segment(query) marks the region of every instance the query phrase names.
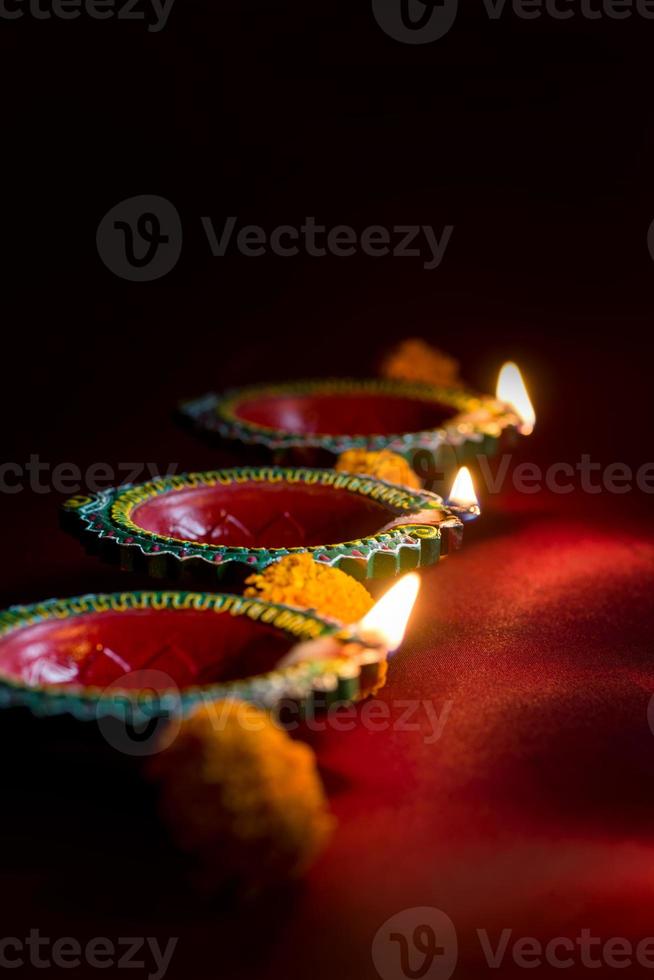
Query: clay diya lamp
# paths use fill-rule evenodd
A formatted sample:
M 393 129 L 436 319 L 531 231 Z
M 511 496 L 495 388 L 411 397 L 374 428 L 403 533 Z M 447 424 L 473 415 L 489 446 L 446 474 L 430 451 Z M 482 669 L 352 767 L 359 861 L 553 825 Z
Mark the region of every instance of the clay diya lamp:
M 181 406 L 181 418 L 205 435 L 250 448 L 259 461 L 264 451 L 276 462 L 299 462 L 309 464 L 331 465 L 335 457 L 350 449 L 390 450 L 404 456 L 420 474 L 428 457 L 438 467 L 453 467 L 478 454 L 490 455 L 496 451 L 501 435 L 519 430 L 520 420 L 512 406 L 496 398 L 477 394 L 463 388 L 448 388 L 397 380 L 326 380 L 246 387 L 221 394 L 211 394 Z
M 107 717 L 135 720 L 135 710 L 143 720 L 182 714 L 201 699 L 216 700 L 235 697 L 270 709 L 286 698 L 306 705 L 311 699 L 355 700 L 369 693 L 377 679 L 376 664 L 367 657 L 358 662 L 345 657 L 277 666 L 297 644 L 336 634 L 342 626 L 312 613 L 262 601 L 226 594 L 151 591 L 88 595 L 14 607 L 0 612 L 0 705 L 29 707 L 35 715 L 71 714 L 82 721 Z
M 147 483 L 110 488 L 93 496 L 71 498 L 64 506 L 65 525 L 81 536 L 88 547 L 127 570 L 144 571 L 153 577 L 186 577 L 189 581 L 227 579 L 242 585 L 245 577 L 290 553 L 310 552 L 316 561 L 337 567 L 359 579 L 388 577 L 416 567 L 430 565 L 460 545 L 463 525 L 459 517 L 448 509 L 437 494 L 399 486 L 368 477 L 310 468 L 246 467 L 159 478 Z

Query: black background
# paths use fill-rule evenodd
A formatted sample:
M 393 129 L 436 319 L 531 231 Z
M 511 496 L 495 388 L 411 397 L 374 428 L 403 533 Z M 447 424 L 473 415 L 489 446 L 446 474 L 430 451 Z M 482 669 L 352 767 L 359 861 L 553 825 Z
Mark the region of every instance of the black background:
M 148 34 L 144 22 L 24 19 L 0 23 L 5 80 L 3 234 L 7 248 L 6 289 L 22 284 L 16 305 L 6 307 L 4 366 L 11 459 L 36 451 L 54 463 L 91 450 L 93 460 L 119 455 L 128 419 L 144 438 L 168 421 L 166 412 L 178 398 L 230 383 L 297 375 L 370 372 L 382 347 L 401 335 L 422 334 L 460 357 L 468 380 L 488 391 L 504 357 L 520 361 L 539 400 L 554 413 L 559 438 L 590 451 L 606 446 L 607 427 L 622 451 L 638 456 L 640 437 L 630 435 L 633 410 L 648 407 L 639 390 L 647 385 L 652 264 L 645 239 L 654 214 L 651 186 L 652 145 L 651 50 L 654 20 L 522 20 L 509 12 L 491 23 L 480 3 L 466 7 L 447 36 L 427 46 L 402 45 L 382 33 L 367 3 L 296 4 L 177 1 L 163 32 Z M 229 214 L 270 229 L 311 215 L 327 226 L 414 223 L 456 226 L 441 268 L 427 273 L 416 258 L 352 258 L 211 257 L 199 218 L 209 214 L 219 227 Z M 163 195 L 180 210 L 185 238 L 181 263 L 164 279 L 144 284 L 119 281 L 99 260 L 94 239 L 100 217 L 123 198 L 146 193 Z

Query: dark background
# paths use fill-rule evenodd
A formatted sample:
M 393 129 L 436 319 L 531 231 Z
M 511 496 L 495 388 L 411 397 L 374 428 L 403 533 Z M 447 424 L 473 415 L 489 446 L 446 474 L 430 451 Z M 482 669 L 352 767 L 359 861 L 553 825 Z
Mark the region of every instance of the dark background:
M 521 459 L 577 461 L 583 451 L 601 462 L 644 463 L 650 456 L 653 264 L 646 235 L 654 216 L 652 64 L 654 21 L 521 20 L 510 13 L 490 23 L 480 4 L 468 5 L 447 37 L 425 47 L 399 44 L 380 31 L 366 2 L 295 3 L 177 0 L 165 30 L 152 35 L 141 22 L 0 20 L 0 70 L 3 80 L 3 238 L 2 460 L 25 464 L 33 453 L 49 464 L 137 461 L 196 468 L 216 462 L 217 455 L 172 425 L 175 402 L 223 385 L 300 376 L 372 373 L 382 351 L 402 336 L 421 335 L 460 358 L 465 378 L 482 390 L 492 390 L 501 361 L 512 357 L 522 366 L 539 413 L 539 431 Z M 430 272 L 412 258 L 211 257 L 199 216 L 263 225 L 300 224 L 308 214 L 327 225 L 453 224 L 454 232 L 441 267 Z M 0 496 L 1 604 L 124 585 L 125 580 L 90 559 L 56 528 L 60 494 L 36 494 L 26 486 L 20 493 Z M 94 237 L 101 217 L 120 200 L 139 194 L 160 194 L 175 204 L 185 226 L 182 259 L 169 276 L 150 284 L 117 279 L 98 258 Z M 49 875 L 38 813 L 22 829 L 20 807 L 5 835 L 4 895 L 12 895 L 11 935 L 49 921 L 54 935 L 73 934 L 81 903 L 66 892 L 62 915 L 52 924 L 62 870 Z M 169 911 L 161 933 L 188 932 L 175 969 L 195 960 L 198 977 L 211 966 L 213 918 L 185 927 Z M 571 512 L 601 505 L 605 526 L 629 521 L 636 541 L 649 499 L 636 493 L 599 503 L 574 495 Z M 84 884 L 95 896 L 79 935 L 103 934 L 102 870 Z M 262 946 L 277 944 L 280 908 L 256 919 Z M 233 925 L 229 920 L 216 941 L 243 976 L 260 967 L 239 959 L 239 947 L 224 949 Z M 139 933 L 128 917 L 105 927 L 109 935 Z M 85 861 L 67 844 L 53 866 Z M 80 822 L 98 818 L 78 788 Z M 307 940 L 297 975 L 317 966 Z M 108 806 L 110 796 L 99 782 L 88 792 Z M 129 840 L 129 824 L 122 810 L 118 840 Z M 16 784 L 7 779 L 7 797 L 15 808 Z M 564 782 L 551 790 L 556 800 L 569 789 Z M 11 772 L 21 772 L 19 748 Z
M 164 31 L 154 35 L 139 21 L 19 21 L 0 24 L 1 63 L 6 74 L 3 233 L 7 250 L 6 289 L 21 285 L 16 307 L 6 309 L 4 362 L 13 459 L 37 451 L 57 462 L 91 445 L 94 459 L 120 452 L 129 419 L 148 444 L 177 399 L 221 385 L 283 376 L 370 372 L 381 348 L 401 335 L 422 333 L 460 358 L 468 381 L 488 391 L 503 358 L 518 359 L 567 445 L 600 450 L 610 437 L 623 452 L 639 452 L 633 408 L 642 417 L 650 348 L 649 303 L 653 267 L 645 239 L 652 219 L 651 21 L 521 20 L 510 13 L 491 23 L 479 3 L 465 7 L 449 34 L 434 44 L 410 46 L 393 41 L 377 26 L 368 3 L 293 4 L 177 1 Z M 415 223 L 456 226 L 441 268 L 425 273 L 419 259 L 274 257 L 211 257 L 199 216 L 211 215 L 218 228 L 229 214 L 270 229 L 281 223 L 300 224 L 307 214 L 328 226 Z M 185 239 L 181 262 L 166 278 L 145 284 L 120 281 L 99 261 L 94 238 L 100 218 L 119 201 L 136 194 L 158 194 L 172 201 L 182 216 Z

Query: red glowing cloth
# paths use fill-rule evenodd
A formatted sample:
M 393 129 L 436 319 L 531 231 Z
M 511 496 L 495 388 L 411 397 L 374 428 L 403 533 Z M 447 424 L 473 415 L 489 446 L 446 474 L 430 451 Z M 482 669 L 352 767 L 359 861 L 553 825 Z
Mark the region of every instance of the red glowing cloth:
M 310 876 L 307 893 L 280 955 L 307 929 L 321 928 L 313 943 L 318 976 L 372 976 L 369 943 L 386 918 L 407 907 L 434 906 L 448 913 L 458 932 L 460 971 L 486 969 L 475 929 L 486 928 L 495 945 L 504 926 L 519 936 L 578 936 L 584 926 L 605 940 L 617 935 L 638 939 L 652 935 L 651 902 L 654 891 L 654 737 L 648 725 L 648 702 L 654 690 L 651 622 L 654 579 L 654 535 L 618 521 L 616 498 L 536 497 L 507 497 L 471 531 L 462 553 L 424 574 L 423 590 L 406 644 L 392 662 L 388 684 L 379 697 L 390 706 L 391 719 L 420 723 L 421 731 L 370 732 L 360 724 L 352 731 L 315 736 L 315 745 L 332 787 L 332 803 L 341 825 L 332 846 Z M 436 742 L 426 700 L 446 722 Z M 409 699 L 423 705 L 406 718 Z M 502 976 L 511 975 L 510 953 L 502 967 Z

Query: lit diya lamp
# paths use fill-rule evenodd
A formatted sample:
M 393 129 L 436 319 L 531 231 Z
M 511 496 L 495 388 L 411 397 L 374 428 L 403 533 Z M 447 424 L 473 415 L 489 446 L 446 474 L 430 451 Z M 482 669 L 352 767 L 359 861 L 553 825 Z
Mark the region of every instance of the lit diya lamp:
M 448 506 L 462 521 L 467 522 L 475 519 L 480 516 L 481 512 L 471 473 L 467 466 L 463 466 L 459 470 L 452 486 L 448 499 Z
M 192 581 L 229 578 L 241 585 L 245 577 L 292 553 L 308 553 L 319 563 L 337 568 L 360 579 L 388 577 L 419 566 L 431 565 L 461 544 L 462 522 L 435 494 L 362 475 L 309 468 L 247 467 L 159 478 L 146 483 L 112 488 L 92 496 L 71 498 L 63 507 L 67 525 L 82 536 L 88 546 L 128 570 L 143 570 L 155 577 L 181 575 Z
M 503 432 L 517 427 L 516 414 L 502 399 L 475 393 L 461 386 L 444 386 L 391 378 L 366 380 L 328 380 L 252 386 L 219 394 L 210 394 L 181 406 L 182 419 L 204 434 L 256 449 L 259 459 L 264 451 L 276 460 L 330 465 L 333 458 L 351 450 L 361 449 L 375 451 L 387 449 L 403 455 L 412 465 L 420 454 L 430 453 L 437 462 L 450 459 L 454 450 L 459 460 L 480 452 L 493 454 Z
M 497 396 L 514 415 L 514 429 L 524 436 L 532 433 L 535 425 L 536 418 L 534 409 L 518 366 L 512 362 L 507 362 L 500 371 L 497 387 Z M 481 511 L 471 472 L 467 466 L 461 466 L 457 473 L 447 498 L 448 508 L 465 523 L 479 517 Z
M 15 606 L 0 613 L 0 703 L 6 706 L 27 706 L 36 714 L 51 715 L 69 713 L 82 720 L 108 716 L 124 719 L 127 706 L 138 710 L 144 719 L 185 714 L 199 704 L 235 698 L 270 710 L 286 698 L 303 703 L 361 699 L 376 688 L 388 650 L 399 645 L 415 599 L 417 587 L 403 578 L 356 626 L 346 627 L 311 612 L 243 596 L 186 592 L 136 592 L 90 595 L 68 599 L 54 599 L 28 606 Z
M 368 668 L 384 660 L 401 646 L 420 587 L 420 579 L 417 574 L 411 573 L 404 576 L 382 596 L 372 609 L 354 626 L 346 629 L 337 635 L 329 635 L 297 645 L 281 661 L 281 666 L 292 666 L 300 663 L 332 660 L 344 649 L 351 661 L 361 668 Z

